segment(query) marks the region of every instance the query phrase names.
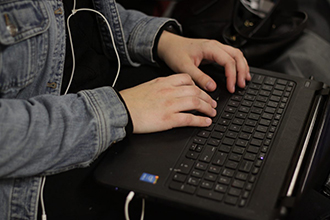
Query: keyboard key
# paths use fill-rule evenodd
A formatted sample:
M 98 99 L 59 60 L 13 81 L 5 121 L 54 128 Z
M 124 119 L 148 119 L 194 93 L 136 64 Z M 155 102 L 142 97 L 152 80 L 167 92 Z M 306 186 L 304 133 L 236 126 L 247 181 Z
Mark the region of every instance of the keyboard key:
M 207 189 L 212 189 L 213 187 L 213 183 L 207 181 L 203 181 L 201 184 L 201 187 Z
M 204 178 L 206 180 L 212 181 L 212 182 L 216 181 L 217 177 L 217 175 L 216 174 L 208 173 L 207 173 Z
M 220 144 L 220 140 L 219 139 L 215 139 L 211 138 L 212 139 L 209 139 L 207 143 L 210 145 L 214 146 L 218 146 Z
M 228 161 L 226 164 L 226 166 L 227 168 L 236 169 L 238 165 L 238 163 L 233 161 Z
M 249 126 L 254 127 L 257 125 L 257 121 L 253 120 L 247 120 L 245 124 Z
M 248 152 L 255 153 L 255 154 L 259 152 L 259 147 L 249 146 L 247 149 Z
M 244 181 L 247 180 L 248 176 L 248 174 L 242 172 L 238 172 L 236 175 L 236 177 L 237 179 L 244 180 Z
M 221 143 L 232 146 L 234 144 L 235 140 L 230 138 L 225 138 L 223 142 Z
M 254 129 L 253 127 L 247 126 L 243 126 L 242 131 L 249 133 L 253 133 Z
M 244 124 L 244 120 L 243 119 L 235 118 L 232 123 L 238 125 L 243 125 Z
M 187 177 L 187 176 L 182 174 L 176 173 L 175 175 L 174 173 L 173 180 L 180 182 L 183 182 L 181 183 L 185 182 L 185 181 Z
M 230 184 L 230 181 L 231 179 L 227 177 L 223 176 L 220 177 L 218 182 L 226 185 Z
M 227 157 L 227 154 L 226 153 L 218 152 L 215 157 L 213 161 L 214 162 L 212 163 L 220 166 L 224 165 L 225 161 Z
M 246 140 L 238 139 L 236 143 L 237 146 L 246 147 L 248 145 L 248 141 Z
M 174 181 L 170 183 L 169 187 L 174 190 L 176 190 L 190 194 L 194 194 L 197 188 L 195 186 L 183 184 L 178 182 L 174 182 Z
M 195 137 L 193 140 L 194 143 L 204 145 L 205 144 L 207 139 L 198 137 Z
M 207 163 L 199 162 L 196 164 L 196 167 L 197 169 L 205 171 L 207 168 Z
M 232 153 L 231 155 L 230 153 L 229 159 L 235 161 L 239 162 L 241 160 L 242 156 L 242 155 Z
M 253 162 L 245 160 L 244 159 L 240 165 L 239 170 L 242 171 L 246 172 L 250 172 L 251 169 L 253 165 Z
M 199 185 L 200 179 L 198 179 L 200 178 L 190 177 L 187 182 L 187 183 L 191 185 L 198 186 Z
M 276 81 L 276 78 L 272 77 L 266 77 L 265 82 L 264 83 L 268 85 L 274 85 Z
M 222 175 L 223 175 L 227 177 L 233 177 L 235 171 L 234 170 L 225 168 L 224 170 L 223 168 Z
M 270 96 L 270 92 L 265 90 L 261 90 L 259 93 L 259 95 L 263 96 L 268 97 Z
M 210 146 L 206 146 L 204 150 L 201 155 L 200 160 L 201 161 L 206 162 L 210 162 L 214 154 L 217 150 L 217 148 L 215 147 Z
M 224 134 L 225 133 L 218 132 L 214 131 L 216 132 L 212 132 L 211 137 L 217 139 L 221 140 L 223 138 Z
M 219 151 L 220 151 L 224 152 L 229 153 L 231 149 L 231 146 L 223 145 L 221 145 L 219 149 Z
M 249 140 L 251 138 L 251 134 L 242 132 L 241 134 L 240 132 L 239 138 L 246 140 Z
M 239 202 L 239 206 L 242 207 L 244 207 L 245 206 L 247 201 L 245 199 L 241 199 Z
M 215 173 L 218 174 L 220 173 L 221 168 L 217 166 L 213 166 L 213 165 L 209 167 L 209 172 Z
M 289 82 L 287 80 L 279 79 L 278 79 L 277 83 L 283 85 L 285 85 Z
M 282 96 L 283 95 L 283 91 L 278 90 L 274 90 L 273 93 L 273 95 L 280 96 Z
M 250 153 L 246 153 L 244 156 L 244 159 L 248 160 L 255 161 L 255 160 L 257 157 L 257 155 L 255 154 Z
M 204 172 L 202 171 L 197 170 L 193 170 L 191 175 L 195 177 L 201 178 L 204 174 Z
M 229 126 L 229 130 L 239 132 L 241 128 L 241 126 L 235 125 L 233 124 Z
M 218 201 L 222 201 L 224 197 L 224 194 L 215 192 L 208 190 L 203 189 L 199 189 L 197 193 L 198 196 L 214 200 Z
M 215 127 L 215 131 L 222 132 L 223 133 L 227 130 L 227 126 L 220 125 L 216 125 Z
M 194 160 L 198 158 L 199 154 L 199 153 L 193 151 L 189 151 L 186 155 L 187 158 L 194 159 Z
M 226 136 L 233 139 L 236 139 L 238 135 L 238 132 L 230 131 L 228 132 L 227 132 Z
M 233 152 L 235 153 L 242 154 L 245 152 L 245 148 L 236 146 L 233 148 Z
M 238 188 L 242 189 L 244 186 L 245 182 L 240 180 L 234 180 L 232 186 Z
M 210 132 L 208 131 L 200 131 L 197 135 L 197 136 L 207 138 L 210 136 Z
M 251 139 L 253 140 L 249 143 L 252 145 L 260 147 L 262 144 L 262 140 L 256 139 Z
M 260 125 L 258 125 L 256 130 L 261 132 L 266 133 L 268 128 L 268 127 Z
M 194 161 L 193 160 L 185 159 L 179 164 L 178 171 L 179 172 L 184 174 L 188 174 L 192 168 L 192 167 L 194 163 Z
M 257 75 L 253 77 L 251 81 L 256 84 L 262 84 L 265 77 L 266 76 L 261 75 Z
M 228 193 L 230 195 L 238 197 L 241 193 L 241 190 L 236 188 L 231 188 Z
M 230 196 L 226 196 L 225 201 L 225 203 L 232 205 L 236 205 L 238 200 L 238 198 L 236 197 Z
M 226 192 L 228 187 L 225 185 L 221 184 L 217 184 L 215 188 L 215 191 L 222 192 L 220 193 L 225 193 Z

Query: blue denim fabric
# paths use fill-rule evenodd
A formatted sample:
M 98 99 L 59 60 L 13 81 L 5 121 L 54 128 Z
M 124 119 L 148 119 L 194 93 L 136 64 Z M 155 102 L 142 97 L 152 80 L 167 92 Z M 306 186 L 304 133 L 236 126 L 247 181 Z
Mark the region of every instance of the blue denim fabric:
M 0 0 L 0 220 L 24 219 L 29 220 L 36 220 L 41 181 L 41 176 L 49 175 L 75 168 L 86 167 L 114 142 L 122 140 L 126 134 L 125 127 L 128 121 L 126 109 L 114 90 L 110 86 L 63 96 L 60 95 L 65 53 L 65 24 L 62 0 Z M 135 66 L 154 63 L 152 51 L 154 41 L 160 27 L 171 19 L 148 17 L 136 11 L 127 11 L 112 0 L 94 0 L 95 8 L 105 15 L 110 22 L 122 63 Z M 99 22 L 105 53 L 111 58 L 115 59 L 110 37 L 103 22 Z

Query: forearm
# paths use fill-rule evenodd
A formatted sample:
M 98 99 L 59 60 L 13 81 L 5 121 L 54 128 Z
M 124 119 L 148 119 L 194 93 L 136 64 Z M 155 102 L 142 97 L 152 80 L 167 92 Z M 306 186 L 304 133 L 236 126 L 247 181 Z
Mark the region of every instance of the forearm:
M 126 110 L 123 104 L 119 99 L 116 93 L 108 87 L 98 89 L 65 96 L 52 96 L 48 95 L 40 96 L 27 100 L 12 100 L 4 99 L 0 100 L 0 177 L 3 178 L 29 176 L 35 175 L 56 173 L 77 167 L 81 167 L 88 166 L 102 152 L 113 142 L 120 140 L 126 135 L 125 128 L 128 120 Z

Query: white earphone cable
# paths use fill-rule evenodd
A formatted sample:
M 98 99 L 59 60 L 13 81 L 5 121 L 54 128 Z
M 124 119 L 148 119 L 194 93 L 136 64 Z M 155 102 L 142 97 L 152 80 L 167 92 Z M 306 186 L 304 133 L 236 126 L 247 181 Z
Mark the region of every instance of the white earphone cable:
M 125 203 L 125 218 L 126 220 L 130 220 L 129 215 L 129 209 L 128 211 L 129 205 L 135 194 L 133 191 L 129 191 L 131 192 L 127 195 Z M 144 219 L 145 209 L 145 199 L 142 199 L 142 208 L 141 215 L 140 219 L 142 220 Z
M 72 13 L 69 16 L 67 20 L 67 26 L 71 49 L 73 62 L 72 70 L 70 78 L 68 85 L 64 94 L 65 95 L 67 94 L 72 82 L 75 70 L 75 56 L 72 38 L 69 21 L 71 17 L 75 15 L 77 12 L 82 11 L 88 11 L 93 12 L 97 14 L 103 18 L 106 23 L 111 37 L 112 45 L 113 45 L 116 56 L 117 57 L 118 65 L 116 76 L 113 82 L 112 87 L 114 87 L 115 86 L 118 79 L 120 73 L 121 65 L 120 58 L 117 49 L 111 27 L 109 23 L 103 14 L 95 10 L 87 8 L 83 8 L 76 10 L 76 0 L 74 0 Z M 44 202 L 44 197 L 43 195 L 46 178 L 46 176 L 43 176 L 40 191 L 40 196 L 42 212 L 42 220 L 47 220 L 47 217 Z
M 75 0 L 74 3 L 74 7 L 72 11 L 72 14 L 68 17 L 67 22 L 68 32 L 70 43 L 73 61 L 73 64 L 72 71 L 69 83 L 66 90 L 64 94 L 67 94 L 72 82 L 75 70 L 75 59 L 73 43 L 72 38 L 69 21 L 70 21 L 70 18 L 78 12 L 83 11 L 88 11 L 93 12 L 97 14 L 103 18 L 107 25 L 111 38 L 111 39 L 114 49 L 117 58 L 118 66 L 116 76 L 112 85 L 112 87 L 114 87 L 118 79 L 120 73 L 121 65 L 120 59 L 115 42 L 114 37 L 112 32 L 111 27 L 109 23 L 103 14 L 95 10 L 87 8 L 75 9 Z

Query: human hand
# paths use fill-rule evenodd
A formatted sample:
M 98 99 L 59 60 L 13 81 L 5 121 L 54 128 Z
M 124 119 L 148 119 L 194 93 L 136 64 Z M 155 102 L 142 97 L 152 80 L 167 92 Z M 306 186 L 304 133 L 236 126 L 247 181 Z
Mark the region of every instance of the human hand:
M 161 36 L 158 45 L 158 56 L 174 71 L 178 73 L 188 73 L 200 87 L 208 91 L 212 91 L 216 89 L 216 84 L 212 78 L 202 72 L 198 67 L 202 62 L 204 60 L 218 63 L 219 65 L 224 66 L 227 80 L 227 88 L 229 92 L 233 93 L 235 90 L 236 81 L 239 87 L 245 87 L 245 80 L 251 80 L 248 64 L 241 51 L 237 49 L 214 40 L 198 39 L 192 39 L 183 37 L 164 31 Z
M 207 127 L 213 122 L 210 118 L 215 116 L 216 112 L 215 108 L 217 104 L 208 94 L 196 86 L 191 77 L 187 74 L 178 74 L 156 79 L 126 90 L 120 91 L 120 93 L 124 100 L 130 113 L 134 128 L 133 133 L 147 133 L 167 130 L 176 127 L 190 126 Z M 189 113 L 187 112 L 192 110 L 196 110 L 209 116 L 210 117 L 200 116 Z

